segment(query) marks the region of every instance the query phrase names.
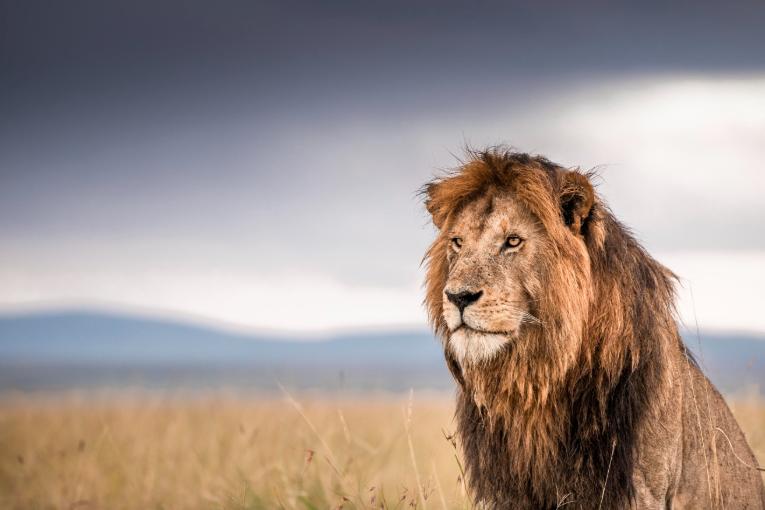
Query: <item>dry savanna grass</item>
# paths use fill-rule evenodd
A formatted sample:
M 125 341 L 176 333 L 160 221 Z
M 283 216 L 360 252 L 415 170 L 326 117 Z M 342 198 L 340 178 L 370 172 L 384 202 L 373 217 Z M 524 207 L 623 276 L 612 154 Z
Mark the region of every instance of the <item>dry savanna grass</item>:
M 296 509 L 355 508 L 469 508 L 453 443 L 448 437 L 454 428 L 450 395 L 420 394 L 409 396 L 332 397 L 320 396 L 242 398 L 233 396 L 173 397 L 150 395 L 93 396 L 89 395 L 7 396 L 0 398 L 0 508 L 9 509 L 245 509 L 278 508 Z M 765 461 L 765 402 L 753 397 L 736 399 L 732 405 L 761 461 Z

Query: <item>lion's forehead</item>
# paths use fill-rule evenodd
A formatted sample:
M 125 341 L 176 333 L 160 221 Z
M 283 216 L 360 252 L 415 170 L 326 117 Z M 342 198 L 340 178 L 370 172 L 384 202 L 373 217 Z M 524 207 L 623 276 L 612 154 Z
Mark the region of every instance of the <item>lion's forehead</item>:
M 528 235 L 536 229 L 537 221 L 524 205 L 508 193 L 491 193 L 477 198 L 463 207 L 456 217 L 452 230 L 454 234 L 478 246 L 494 243 L 505 236 L 511 234 Z

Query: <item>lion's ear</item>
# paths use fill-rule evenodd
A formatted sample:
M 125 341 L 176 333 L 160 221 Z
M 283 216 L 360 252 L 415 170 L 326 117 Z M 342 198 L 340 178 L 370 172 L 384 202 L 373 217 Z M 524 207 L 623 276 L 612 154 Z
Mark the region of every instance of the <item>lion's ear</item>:
M 424 187 L 423 192 L 426 198 L 425 201 L 425 205 L 432 218 L 433 224 L 440 230 L 445 222 L 448 215 L 448 210 L 443 199 L 440 195 L 439 191 L 441 182 L 437 181 L 433 181 Z
M 595 201 L 594 190 L 592 185 L 586 176 L 576 171 L 567 171 L 563 176 L 560 197 L 560 206 L 563 219 L 568 228 L 576 235 L 580 235 L 584 236 L 587 232 L 588 221 Z

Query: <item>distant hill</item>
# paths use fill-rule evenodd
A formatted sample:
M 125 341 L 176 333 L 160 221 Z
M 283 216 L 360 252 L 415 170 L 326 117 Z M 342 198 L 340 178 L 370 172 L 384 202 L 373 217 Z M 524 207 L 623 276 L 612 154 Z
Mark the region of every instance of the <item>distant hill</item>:
M 401 391 L 414 387 L 442 390 L 451 388 L 451 383 L 438 342 L 427 332 L 368 333 L 336 335 L 321 339 L 307 338 L 303 340 L 230 333 L 212 328 L 165 320 L 131 316 L 85 312 L 68 312 L 0 316 L 0 389 L 120 388 L 127 387 L 194 389 L 211 389 L 220 388 L 274 390 L 279 384 L 304 389 Z
M 447 391 L 453 384 L 444 366 L 440 344 L 426 331 L 345 334 L 319 339 L 293 339 L 239 334 L 178 322 L 131 316 L 89 312 L 62 312 L 0 316 L 0 390 L 18 389 L 22 390 L 141 387 L 145 388 L 206 389 L 229 388 L 247 390 L 274 390 L 279 384 L 302 389 L 361 391 L 401 391 L 412 387 Z M 712 378 L 725 392 L 751 385 L 765 386 L 765 338 L 752 335 L 701 334 L 701 355 L 695 335 L 688 339 L 689 348 L 696 353 Z
M 0 317 L 0 360 L 44 362 L 125 363 L 191 363 L 242 362 L 263 364 L 280 362 L 334 364 L 339 362 L 424 363 L 441 360 L 440 348 L 432 335 L 424 331 L 414 332 L 343 334 L 316 339 L 307 336 L 303 339 L 291 337 L 286 338 L 229 333 L 218 329 L 159 319 L 99 313 L 73 312 L 69 313 L 47 313 Z

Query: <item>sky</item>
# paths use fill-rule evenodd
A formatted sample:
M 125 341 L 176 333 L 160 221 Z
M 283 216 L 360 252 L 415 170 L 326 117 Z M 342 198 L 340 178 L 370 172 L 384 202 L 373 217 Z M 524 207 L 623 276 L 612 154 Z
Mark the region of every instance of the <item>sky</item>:
M 681 277 L 679 309 L 683 322 L 709 329 L 765 332 L 765 200 L 765 5 L 760 2 L 640 2 L 427 3 L 421 2 L 352 3 L 149 1 L 126 2 L 5 2 L 0 12 L 0 313 L 58 309 L 99 309 L 186 318 L 235 329 L 298 331 L 425 327 L 420 260 L 435 233 L 416 191 L 428 180 L 456 164 L 464 147 L 502 143 L 546 156 L 567 167 L 598 168 L 597 191 L 651 252 Z

